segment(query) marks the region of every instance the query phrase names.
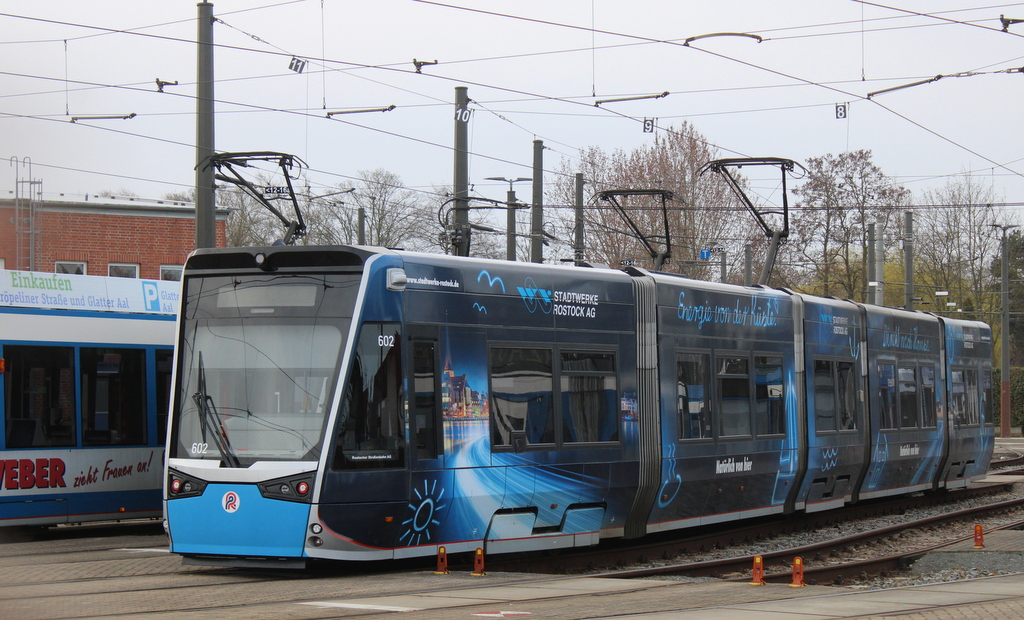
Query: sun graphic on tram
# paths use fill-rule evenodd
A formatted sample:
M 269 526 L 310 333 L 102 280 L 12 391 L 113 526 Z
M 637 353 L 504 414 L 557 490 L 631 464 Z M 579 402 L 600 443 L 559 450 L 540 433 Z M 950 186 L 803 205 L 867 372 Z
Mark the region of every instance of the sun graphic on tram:
M 401 523 L 407 528 L 398 539 L 408 546 L 414 546 L 431 542 L 430 527 L 434 525 L 440 525 L 440 521 L 434 518 L 437 512 L 445 508 L 446 504 L 442 503 L 445 492 L 444 487 L 439 488 L 436 480 L 432 481 L 424 480 L 422 492 L 417 488 L 413 489 L 419 503 L 410 502 L 408 506 L 413 516 Z

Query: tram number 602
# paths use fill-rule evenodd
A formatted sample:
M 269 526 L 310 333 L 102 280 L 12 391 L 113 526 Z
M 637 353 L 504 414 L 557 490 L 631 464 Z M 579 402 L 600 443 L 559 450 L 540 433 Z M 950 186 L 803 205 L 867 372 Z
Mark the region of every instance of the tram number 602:
M 395 335 L 379 335 L 378 338 L 378 346 L 382 348 L 394 346 L 395 342 Z
M 208 447 L 208 443 L 193 443 L 191 447 L 191 452 L 194 454 L 203 454 L 207 453 Z

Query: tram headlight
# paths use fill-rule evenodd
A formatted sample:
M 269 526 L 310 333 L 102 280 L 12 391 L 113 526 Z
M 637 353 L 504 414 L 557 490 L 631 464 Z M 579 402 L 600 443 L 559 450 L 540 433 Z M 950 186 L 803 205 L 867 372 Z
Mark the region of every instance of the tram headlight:
M 168 499 L 178 499 L 188 497 L 194 497 L 202 495 L 207 485 L 207 483 L 197 478 L 185 475 L 180 472 L 173 470 L 168 470 L 168 476 L 167 493 Z
M 323 529 L 323 528 L 319 523 L 316 523 L 312 524 L 310 529 L 312 533 L 317 534 L 318 534 L 322 533 Z
M 323 539 L 318 536 L 311 536 L 308 541 L 311 546 L 317 547 L 321 547 L 324 543 Z
M 309 503 L 312 498 L 312 488 L 315 472 L 310 472 L 281 478 L 258 483 L 258 487 L 262 496 L 269 499 L 273 499 L 297 502 Z

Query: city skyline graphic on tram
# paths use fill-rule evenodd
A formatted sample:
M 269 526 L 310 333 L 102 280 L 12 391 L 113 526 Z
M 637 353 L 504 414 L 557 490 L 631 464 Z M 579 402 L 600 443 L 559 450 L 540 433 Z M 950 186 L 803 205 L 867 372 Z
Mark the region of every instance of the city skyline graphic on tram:
M 486 336 L 483 330 L 468 328 L 443 328 L 442 372 L 441 383 L 444 424 L 444 469 L 414 472 L 412 492 L 398 542 L 407 546 L 429 545 L 445 541 L 504 537 L 491 523 L 491 516 L 504 507 L 538 507 L 535 526 L 557 525 L 563 515 L 548 508 L 552 504 L 566 506 L 580 498 L 580 489 L 601 489 L 602 482 L 579 471 L 556 466 L 529 467 L 537 463 L 530 454 L 550 456 L 550 452 L 531 453 L 495 452 L 491 450 Z

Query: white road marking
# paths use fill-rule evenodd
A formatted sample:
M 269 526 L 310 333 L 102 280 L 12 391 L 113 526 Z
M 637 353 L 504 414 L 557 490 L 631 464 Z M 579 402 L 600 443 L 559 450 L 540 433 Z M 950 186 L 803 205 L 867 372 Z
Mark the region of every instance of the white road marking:
M 419 611 L 422 609 L 416 608 L 376 605 L 338 602 L 303 602 L 298 604 L 320 607 L 318 608 L 342 608 L 380 611 L 403 612 Z

